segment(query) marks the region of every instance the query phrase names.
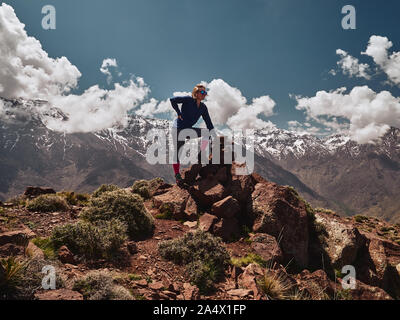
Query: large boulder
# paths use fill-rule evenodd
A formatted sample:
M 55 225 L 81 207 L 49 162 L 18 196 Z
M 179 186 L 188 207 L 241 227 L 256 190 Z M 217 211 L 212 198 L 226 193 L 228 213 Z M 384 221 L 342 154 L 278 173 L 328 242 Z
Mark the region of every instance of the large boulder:
M 20 245 L 26 247 L 28 244 L 30 239 L 34 238 L 36 236 L 35 233 L 25 226 L 24 228 L 17 230 L 0 233 L 0 246 L 1 246 L 8 243 L 12 243 L 18 245 Z
M 183 189 L 176 185 L 174 186 L 164 193 L 153 197 L 153 203 L 154 207 L 160 209 L 161 211 L 166 210 L 171 211 L 172 218 L 177 220 L 184 219 L 188 218 L 188 213 L 190 216 L 193 212 L 194 208 L 192 205 L 187 206 L 188 199 L 190 198 L 190 194 L 187 190 Z
M 397 267 L 400 262 L 400 246 L 393 242 L 375 234 L 361 231 L 361 232 L 367 239 L 365 246 L 357 258 L 355 265 L 357 272 L 357 279 L 371 286 L 380 287 L 395 298 L 400 296 L 400 275 L 397 269 Z
M 227 218 L 227 219 L 235 217 L 240 211 L 240 207 L 239 203 L 236 199 L 231 196 L 229 196 L 213 204 L 211 209 L 211 213 L 216 216 L 220 218 Z
M 212 233 L 217 236 L 222 238 L 225 241 L 231 241 L 236 239 L 240 234 L 240 229 L 238 220 L 235 218 L 221 218 L 213 227 L 213 231 Z
M 206 213 L 199 218 L 199 229 L 206 232 L 211 232 L 212 234 L 215 223 L 219 220 L 218 219 L 216 216 Z
M 251 234 L 250 237 L 251 243 L 251 247 L 255 253 L 259 255 L 269 266 L 273 266 L 274 263 L 279 263 L 279 264 L 283 262 L 283 254 L 276 240 L 273 236 L 263 233 L 257 233 L 255 234 Z
M 330 260 L 331 265 L 335 268 L 340 269 L 346 265 L 352 265 L 355 261 L 360 248 L 364 246 L 366 241 L 365 237 L 361 235 L 358 229 L 351 223 L 337 216 L 328 213 L 316 212 L 315 215 L 315 222 L 321 226 L 325 234 L 324 239 L 324 248 Z
M 213 177 L 209 177 L 209 178 L 197 181 L 191 189 L 191 193 L 195 200 L 196 200 L 204 207 L 210 207 L 216 202 L 220 201 L 228 195 L 228 190 Z
M 271 235 L 280 240 L 280 245 L 286 261 L 288 262 L 293 258 L 295 263 L 300 267 L 306 267 L 308 264 L 308 244 L 309 240 L 308 219 L 306 204 L 293 194 L 290 188 L 280 186 L 274 183 L 265 182 L 263 183 L 257 183 L 254 191 L 251 195 L 251 201 L 248 207 L 249 214 L 253 220 L 252 230 L 257 233 L 266 233 Z
M 264 271 L 258 264 L 252 263 L 250 264 L 249 264 L 237 278 L 237 282 L 240 289 L 241 288 L 247 289 L 252 291 L 254 296 L 254 299 L 258 300 L 262 298 L 263 294 L 261 290 L 259 289 L 258 282 L 264 275 Z
M 309 297 L 313 300 L 325 300 L 334 299 L 337 291 L 339 287 L 336 283 L 329 279 L 327 275 L 324 270 L 317 270 L 312 273 L 308 270 L 305 269 L 299 274 L 295 277 L 297 281 L 297 285 L 299 290 L 305 297 Z

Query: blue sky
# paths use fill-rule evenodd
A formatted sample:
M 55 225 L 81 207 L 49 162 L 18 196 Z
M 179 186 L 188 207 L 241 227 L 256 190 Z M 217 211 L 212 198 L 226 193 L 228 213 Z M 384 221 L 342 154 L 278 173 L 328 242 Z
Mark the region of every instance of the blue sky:
M 66 56 L 72 64 L 76 65 L 82 74 L 78 86 L 81 91 L 95 84 L 108 88 L 106 77 L 98 70 L 104 58 L 115 58 L 124 78 L 131 74 L 142 77 L 151 89 L 151 96 L 159 100 L 164 100 L 176 91 L 190 91 L 197 82 L 221 79 L 240 90 L 249 101 L 253 98 L 268 94 L 276 103 L 275 114 L 269 119 L 279 127 L 286 128 L 289 120 L 304 121 L 304 112 L 295 109 L 296 101 L 290 98 L 289 94 L 312 96 L 319 90 L 331 90 L 344 86 L 350 88 L 368 83 L 369 87 L 378 92 L 387 88 L 394 96 L 399 96 L 398 88 L 385 86 L 379 76 L 370 80 L 349 78 L 339 73 L 335 77 L 328 73 L 339 59 L 335 50 L 340 48 L 359 58 L 360 62 L 371 63 L 372 57 L 359 55 L 365 50 L 371 35 L 379 35 L 389 38 L 393 43 L 392 51 L 400 51 L 400 31 L 398 23 L 400 4 L 399 0 L 369 1 L 273 0 L 206 0 L 202 1 L 186 0 L 54 0 L 14 1 L 3 1 L 12 6 L 21 22 L 25 23 L 28 34 L 38 39 L 50 57 Z M 54 5 L 57 11 L 57 30 L 43 30 L 41 26 L 41 7 L 49 4 Z M 357 30 L 343 30 L 341 26 L 341 8 L 347 4 L 355 5 L 357 15 Z

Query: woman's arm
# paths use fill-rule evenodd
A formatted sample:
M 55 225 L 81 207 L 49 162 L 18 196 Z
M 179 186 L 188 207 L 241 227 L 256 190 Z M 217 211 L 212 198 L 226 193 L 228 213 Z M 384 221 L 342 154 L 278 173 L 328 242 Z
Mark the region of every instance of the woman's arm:
M 209 114 L 207 107 L 205 106 L 203 111 L 202 116 L 206 124 L 208 130 L 210 130 L 214 129 L 214 127 L 210 117 Z
M 178 106 L 178 103 L 184 103 L 186 98 L 187 97 L 181 96 L 178 96 L 170 98 L 170 101 L 173 108 L 177 113 L 178 115 L 178 117 L 182 117 L 181 111 L 180 110 Z

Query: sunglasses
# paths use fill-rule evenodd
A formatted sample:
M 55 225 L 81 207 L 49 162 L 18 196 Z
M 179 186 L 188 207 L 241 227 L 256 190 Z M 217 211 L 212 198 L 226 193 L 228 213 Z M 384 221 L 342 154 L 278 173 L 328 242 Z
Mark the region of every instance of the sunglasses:
M 204 90 L 199 91 L 200 94 L 207 95 L 207 92 Z

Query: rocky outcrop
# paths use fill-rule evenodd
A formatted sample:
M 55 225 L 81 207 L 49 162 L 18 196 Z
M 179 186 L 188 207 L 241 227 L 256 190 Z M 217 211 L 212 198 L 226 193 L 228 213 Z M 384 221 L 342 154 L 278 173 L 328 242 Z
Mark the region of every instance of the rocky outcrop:
M 29 198 L 33 198 L 43 194 L 54 194 L 56 193 L 54 189 L 46 187 L 40 187 L 28 186 L 25 191 L 24 194 L 25 197 Z
M 40 292 L 35 293 L 35 299 L 38 300 L 83 300 L 83 296 L 79 292 L 70 290 L 68 289 L 59 289 L 55 290 L 48 290 Z
M 307 210 L 304 202 L 295 197 L 291 190 L 288 188 L 264 181 L 256 184 L 254 192 L 251 195 L 251 202 L 249 208 L 249 213 L 254 217 L 253 232 L 260 232 L 269 234 L 273 236 L 277 239 L 280 238 L 280 244 L 286 260 L 288 261 L 293 258 L 297 265 L 302 267 L 306 267 L 308 263 L 308 243 L 309 239 Z
M 365 245 L 366 239 L 352 223 L 333 215 L 326 213 L 318 212 L 315 213 L 316 221 L 322 228 L 321 232 L 323 233 L 325 250 L 329 257 L 331 265 L 335 268 L 340 269 L 346 265 L 353 265 L 357 257 L 359 250 Z

